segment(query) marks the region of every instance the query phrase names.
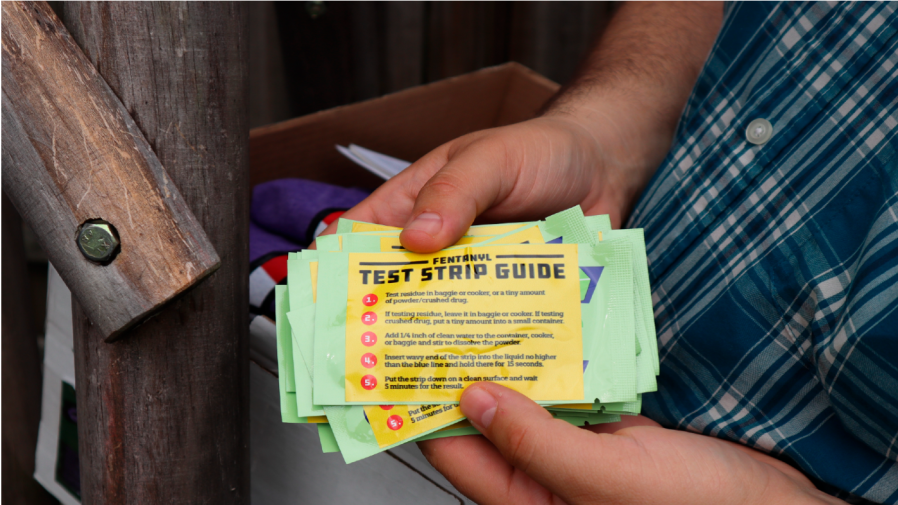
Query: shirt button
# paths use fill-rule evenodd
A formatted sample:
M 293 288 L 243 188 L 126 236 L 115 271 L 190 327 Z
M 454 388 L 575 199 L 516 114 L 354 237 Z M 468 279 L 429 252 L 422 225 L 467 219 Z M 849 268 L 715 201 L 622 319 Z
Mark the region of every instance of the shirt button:
M 750 122 L 746 130 L 746 138 L 748 142 L 757 145 L 765 144 L 772 136 L 773 131 L 773 127 L 771 123 L 765 119 L 759 118 Z

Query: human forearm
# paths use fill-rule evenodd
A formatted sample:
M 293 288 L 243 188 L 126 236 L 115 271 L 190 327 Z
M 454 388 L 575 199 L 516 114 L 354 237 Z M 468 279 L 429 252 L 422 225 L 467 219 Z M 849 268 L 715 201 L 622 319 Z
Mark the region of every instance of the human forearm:
M 719 4 L 641 4 L 621 6 L 578 77 L 558 96 L 542 117 L 511 125 L 470 133 L 432 150 L 347 213 L 344 217 L 404 227 L 401 237 L 404 248 L 418 252 L 432 252 L 455 243 L 476 218 L 502 222 L 534 220 L 579 204 L 587 214 L 609 214 L 613 227 L 621 226 L 637 197 L 669 148 L 676 121 L 718 29 L 722 10 Z
M 547 109 L 545 115 L 573 121 L 588 131 L 600 147 L 601 163 L 609 173 L 606 187 L 625 215 L 668 151 L 677 121 L 716 36 L 722 20 L 722 5 L 718 3 L 684 3 L 650 2 L 646 3 L 626 3 L 619 8 L 590 55 L 586 58 L 577 75 L 556 97 Z

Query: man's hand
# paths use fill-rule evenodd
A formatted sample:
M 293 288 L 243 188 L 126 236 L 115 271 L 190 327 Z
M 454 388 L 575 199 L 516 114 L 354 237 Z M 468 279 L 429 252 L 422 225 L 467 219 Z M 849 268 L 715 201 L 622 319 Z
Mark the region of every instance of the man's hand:
M 581 503 L 735 504 L 755 504 L 844 503 L 817 490 L 807 478 L 785 463 L 746 447 L 705 436 L 666 429 L 643 417 L 629 417 L 624 422 L 581 429 L 553 418 L 547 411 L 521 394 L 494 383 L 478 383 L 467 388 L 461 398 L 461 410 L 484 436 L 451 437 L 419 443 L 427 459 L 464 494 L 480 504 Z
M 367 199 L 346 213 L 344 217 L 405 228 L 401 238 L 407 248 L 420 252 L 436 251 L 454 243 L 480 214 L 487 220 L 499 222 L 540 218 L 580 203 L 588 212 L 620 214 L 616 210 L 620 185 L 610 169 L 619 165 L 608 162 L 609 154 L 589 132 L 570 118 L 548 116 L 505 127 L 477 132 L 458 138 L 432 151 L 382 186 Z

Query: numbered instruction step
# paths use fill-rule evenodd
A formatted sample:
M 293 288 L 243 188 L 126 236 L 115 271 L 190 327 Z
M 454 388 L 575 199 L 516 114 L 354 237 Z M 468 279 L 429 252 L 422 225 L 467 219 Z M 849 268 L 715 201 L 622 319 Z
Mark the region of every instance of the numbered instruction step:
M 530 311 L 509 312 L 453 311 L 440 312 L 436 311 L 413 312 L 409 311 L 385 311 L 386 324 L 454 325 L 462 326 L 467 325 L 518 324 L 564 324 L 564 312 L 548 311 Z

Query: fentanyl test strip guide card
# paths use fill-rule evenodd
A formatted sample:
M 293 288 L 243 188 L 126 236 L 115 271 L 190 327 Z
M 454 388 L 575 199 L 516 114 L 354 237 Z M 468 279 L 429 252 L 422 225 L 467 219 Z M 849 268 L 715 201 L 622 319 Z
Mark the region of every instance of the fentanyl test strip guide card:
M 466 384 L 485 380 L 497 382 L 537 400 L 550 401 L 583 400 L 582 343 L 577 245 L 508 245 L 444 251 L 431 254 L 348 253 L 348 294 L 346 306 L 346 402 L 415 403 L 457 402 Z
M 585 216 L 576 206 L 537 222 L 472 226 L 454 246 L 433 254 L 413 254 L 402 247 L 399 228 L 341 219 L 336 234 L 318 238 L 318 249 L 289 255 L 288 291 L 281 288 L 277 301 L 279 375 L 284 422 L 317 423 L 323 452 L 340 452 L 347 463 L 357 461 L 406 442 L 477 433 L 456 404 L 466 386 L 484 379 L 515 389 L 544 405 L 554 417 L 578 426 L 619 421 L 621 415 L 636 415 L 641 409 L 641 393 L 655 391 L 658 360 L 642 230 L 612 230 L 607 216 Z

